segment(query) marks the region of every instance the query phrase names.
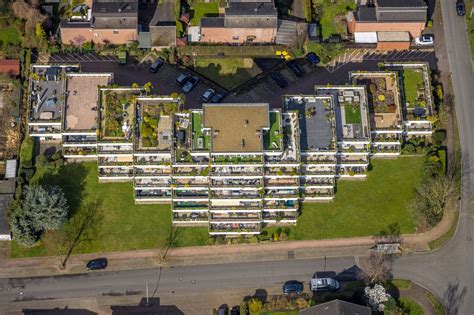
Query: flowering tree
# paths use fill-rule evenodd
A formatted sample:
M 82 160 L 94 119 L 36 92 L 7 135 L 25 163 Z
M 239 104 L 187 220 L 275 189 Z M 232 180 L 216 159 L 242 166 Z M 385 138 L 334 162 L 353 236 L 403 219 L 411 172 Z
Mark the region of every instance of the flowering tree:
M 365 299 L 366 297 L 368 303 L 371 307 L 373 311 L 383 312 L 385 308 L 385 303 L 390 300 L 390 295 L 388 294 L 383 286 L 376 283 L 373 287 L 369 286 L 368 285 L 365 289 Z

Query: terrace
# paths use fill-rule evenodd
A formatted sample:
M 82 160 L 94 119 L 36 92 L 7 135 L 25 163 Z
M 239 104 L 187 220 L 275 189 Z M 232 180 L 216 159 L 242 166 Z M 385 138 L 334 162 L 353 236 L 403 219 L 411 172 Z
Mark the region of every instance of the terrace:
M 119 89 L 101 89 L 100 106 L 100 131 L 99 138 L 103 140 L 118 141 L 116 140 L 128 142 L 131 141 L 133 136 L 135 123 L 135 105 L 137 97 L 142 91 L 138 89 Z
M 264 150 L 273 151 L 278 151 L 282 149 L 282 143 L 283 137 L 281 125 L 281 116 L 280 112 L 274 111 L 269 113 L 270 125 L 270 129 L 263 131 L 263 142 Z
M 266 200 L 265 199 L 264 204 L 265 211 L 267 211 L 270 209 L 286 209 L 290 210 L 290 209 L 294 210 L 298 208 L 298 202 L 294 200 Z
M 213 159 L 213 163 L 220 164 L 262 164 L 262 156 L 260 155 L 219 155 L 217 156 L 213 156 L 212 161 Z
M 192 142 L 193 146 L 193 150 L 208 150 L 211 148 L 210 133 L 210 129 L 203 129 L 202 120 L 202 112 L 192 112 L 192 128 L 193 132 L 192 136 L 193 140 Z
M 220 178 L 216 177 L 218 178 L 213 178 L 211 182 L 211 185 L 215 187 L 218 186 L 225 186 L 229 187 L 236 186 L 240 187 L 244 186 L 251 187 L 260 187 L 261 185 L 261 178 L 247 178 L 249 179 L 243 178 Z
M 97 108 L 99 93 L 98 87 L 102 86 L 106 86 L 112 81 L 112 74 L 75 73 L 66 75 L 66 97 L 64 114 L 64 130 L 69 131 L 93 131 L 97 129 Z
M 344 86 L 338 87 L 320 87 L 316 86 L 316 91 L 318 95 L 327 95 L 332 96 L 335 105 L 334 107 L 336 123 L 336 133 L 338 141 L 351 141 L 368 140 L 369 136 L 369 130 L 367 113 L 368 107 L 365 91 L 365 87 L 348 87 Z
M 211 223 L 209 226 L 209 232 L 211 235 L 226 234 L 259 234 L 261 226 L 259 223 Z
M 261 176 L 262 174 L 262 168 L 263 167 L 250 165 L 246 166 L 216 165 L 212 165 L 211 175 L 228 176 L 242 175 L 243 176 Z
M 193 163 L 192 157 L 190 152 L 191 150 L 192 135 L 191 134 L 191 119 L 190 115 L 186 114 L 181 114 L 177 115 L 174 115 L 174 125 L 175 145 L 175 163 Z
M 136 142 L 137 149 L 142 150 L 170 151 L 172 147 L 173 135 L 172 137 L 173 123 L 173 114 L 178 110 L 178 103 L 168 100 L 151 100 L 143 101 L 143 99 L 139 99 L 137 106 L 137 119 L 139 123 L 138 138 Z
M 188 213 L 178 212 L 174 212 L 173 217 L 173 223 L 197 222 L 202 222 L 207 223 L 208 221 L 208 216 L 207 212 L 192 212 Z
M 30 113 L 29 117 L 31 122 L 38 121 L 60 122 L 62 117 L 62 110 L 64 105 L 65 95 L 65 90 L 64 86 L 65 82 L 64 77 L 64 71 L 63 67 L 56 66 L 40 67 L 33 66 L 30 78 Z
M 261 220 L 261 216 L 260 212 L 238 212 L 224 211 L 222 212 L 215 212 L 211 213 L 210 221 L 216 222 L 217 221 L 225 222 L 226 221 L 234 221 L 238 220 L 239 222 L 248 221 L 259 221 Z
M 173 184 L 179 187 L 191 187 L 195 186 L 200 187 L 207 187 L 208 185 L 208 178 L 206 177 L 200 177 L 186 178 L 174 177 L 173 180 Z
M 333 177 L 305 177 L 305 178 L 301 180 L 301 184 L 306 187 L 307 186 L 334 186 L 335 184 L 335 178 Z
M 301 151 L 320 151 L 333 150 L 335 142 L 334 121 L 334 114 L 332 106 L 331 99 L 326 97 L 319 97 L 307 96 L 303 97 L 297 96 L 287 96 L 284 101 L 285 107 L 289 110 L 298 111 L 299 114 L 300 140 Z
M 263 218 L 264 222 L 269 223 L 275 223 L 287 221 L 291 221 L 292 222 L 297 220 L 298 216 L 298 212 L 296 211 L 264 211 L 263 214 Z
M 399 72 L 402 90 L 401 94 L 404 107 L 404 115 L 405 120 L 422 120 L 427 118 L 425 117 L 432 115 L 432 108 L 431 87 L 429 71 L 429 66 L 425 63 L 385 63 L 385 68 L 396 70 Z
M 396 72 L 363 72 L 361 73 L 351 73 L 352 80 L 353 84 L 359 85 L 363 85 L 367 88 L 368 94 L 368 102 L 371 130 L 401 130 L 401 122 L 402 120 L 399 103 L 399 93 Z

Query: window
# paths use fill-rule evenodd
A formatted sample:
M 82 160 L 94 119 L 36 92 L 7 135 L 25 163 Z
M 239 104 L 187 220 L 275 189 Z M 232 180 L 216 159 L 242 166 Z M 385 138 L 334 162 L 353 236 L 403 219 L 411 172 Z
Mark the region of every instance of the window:
M 239 40 L 239 36 L 233 36 L 232 39 L 235 40 Z
M 113 30 L 113 34 L 119 34 L 119 31 L 117 30 Z

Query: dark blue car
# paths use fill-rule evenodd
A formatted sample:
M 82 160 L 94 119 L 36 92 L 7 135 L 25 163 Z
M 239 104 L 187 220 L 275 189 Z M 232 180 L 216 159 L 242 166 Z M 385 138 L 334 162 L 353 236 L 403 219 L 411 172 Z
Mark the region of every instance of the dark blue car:
M 88 262 L 86 267 L 88 271 L 89 270 L 98 270 L 105 269 L 107 266 L 108 262 L 106 258 L 98 258 Z
M 306 59 L 309 63 L 310 65 L 314 66 L 320 63 L 320 59 L 315 53 L 311 52 L 306 55 Z
M 286 294 L 299 294 L 303 292 L 304 288 L 304 287 L 303 283 L 295 280 L 291 280 L 284 283 L 283 288 L 283 293 Z

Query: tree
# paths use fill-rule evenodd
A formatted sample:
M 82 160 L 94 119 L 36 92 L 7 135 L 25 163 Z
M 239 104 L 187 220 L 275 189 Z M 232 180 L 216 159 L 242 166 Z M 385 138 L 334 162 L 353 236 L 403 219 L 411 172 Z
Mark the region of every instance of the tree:
M 383 312 L 385 309 L 385 303 L 388 302 L 391 296 L 387 293 L 384 287 L 376 283 L 373 287 L 369 286 L 366 287 L 364 293 L 365 291 L 365 297 L 367 301 L 367 302 L 371 307 L 373 311 L 379 312 Z
M 69 208 L 64 194 L 59 187 L 53 186 L 48 188 L 38 185 L 33 185 L 26 188 L 19 204 L 13 212 L 10 224 L 14 238 L 20 243 L 26 245 L 32 245 L 41 235 L 45 230 L 57 230 L 66 222 Z
M 366 281 L 370 284 L 378 282 L 384 282 L 392 279 L 392 275 L 393 265 L 395 258 L 393 254 L 389 254 L 381 252 L 372 252 L 363 263 L 362 268 L 364 271 L 366 277 Z
M 151 82 L 147 82 L 144 84 L 144 88 L 146 92 L 147 93 L 149 93 L 147 94 L 151 93 L 151 91 L 153 87 Z
M 46 33 L 43 28 L 41 23 L 39 22 L 37 22 L 35 28 L 35 33 L 38 38 L 43 40 L 44 39 L 46 38 Z
M 92 203 L 87 205 L 71 218 L 65 227 L 65 233 L 61 242 L 60 246 L 65 249 L 65 256 L 60 265 L 65 268 L 68 260 L 73 252 L 80 244 L 92 241 L 92 240 L 97 239 L 102 220 L 102 214 L 99 212 L 100 204 L 97 200 Z
M 257 298 L 253 298 L 248 302 L 248 306 L 250 314 L 251 315 L 258 315 L 263 307 L 263 304 L 261 300 Z

